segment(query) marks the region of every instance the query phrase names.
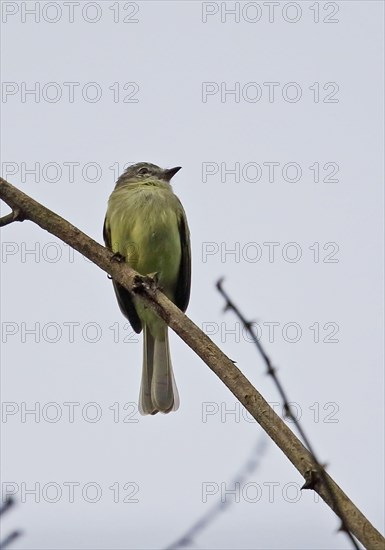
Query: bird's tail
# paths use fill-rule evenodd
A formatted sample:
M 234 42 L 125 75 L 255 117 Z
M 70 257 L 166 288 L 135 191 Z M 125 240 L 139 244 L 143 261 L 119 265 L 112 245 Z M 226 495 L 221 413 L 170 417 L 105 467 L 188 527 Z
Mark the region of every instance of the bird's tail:
M 160 412 L 167 413 L 179 409 L 179 397 L 173 373 L 169 348 L 168 333 L 168 328 L 165 324 L 163 331 L 158 331 L 156 338 L 152 335 L 148 326 L 144 323 L 143 342 L 143 363 L 142 378 L 139 401 L 139 412 L 144 415 Z

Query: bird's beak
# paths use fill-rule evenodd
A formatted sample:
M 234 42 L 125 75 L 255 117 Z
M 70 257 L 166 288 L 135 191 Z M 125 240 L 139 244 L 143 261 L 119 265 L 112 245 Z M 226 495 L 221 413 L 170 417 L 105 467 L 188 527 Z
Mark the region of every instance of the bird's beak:
M 173 176 L 182 168 L 180 167 L 175 167 L 173 168 L 172 168 L 164 170 L 164 178 L 166 181 L 170 181 Z

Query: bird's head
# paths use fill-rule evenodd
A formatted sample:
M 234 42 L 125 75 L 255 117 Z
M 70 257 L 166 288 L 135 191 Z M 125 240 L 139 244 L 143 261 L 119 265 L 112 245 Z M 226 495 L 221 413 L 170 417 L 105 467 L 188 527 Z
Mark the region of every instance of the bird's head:
M 141 162 L 129 166 L 117 181 L 117 186 L 130 184 L 131 183 L 143 183 L 155 181 L 163 181 L 168 183 L 171 179 L 182 167 L 176 167 L 168 169 L 164 169 L 156 165 L 145 162 Z

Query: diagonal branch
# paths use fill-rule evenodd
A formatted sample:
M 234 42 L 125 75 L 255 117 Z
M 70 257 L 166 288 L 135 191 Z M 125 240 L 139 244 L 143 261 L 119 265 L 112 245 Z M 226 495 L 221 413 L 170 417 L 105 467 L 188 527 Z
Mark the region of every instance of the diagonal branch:
M 126 264 L 115 261 L 113 253 L 90 238 L 78 229 L 4 180 L 0 177 L 0 196 L 12 209 L 19 208 L 25 219 L 32 221 L 66 243 L 89 259 L 132 293 L 140 297 L 145 304 L 159 315 L 216 374 L 261 426 L 307 481 L 309 471 L 317 470 L 317 465 L 307 449 L 236 366 L 200 329 L 154 286 L 149 279 L 138 274 Z M 346 520 L 347 527 L 368 550 L 383 550 L 385 540 L 330 476 L 326 473 L 328 483 L 331 487 Z M 322 482 L 314 484 L 314 489 L 332 510 L 337 513 L 328 490 Z

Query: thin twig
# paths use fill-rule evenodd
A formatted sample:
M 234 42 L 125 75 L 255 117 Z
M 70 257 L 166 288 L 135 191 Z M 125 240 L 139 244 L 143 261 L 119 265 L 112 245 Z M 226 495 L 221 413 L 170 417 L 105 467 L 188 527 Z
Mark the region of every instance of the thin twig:
M 12 543 L 14 542 L 14 540 L 20 537 L 22 533 L 21 531 L 12 531 L 0 544 L 0 550 L 4 550 L 6 548 Z
M 0 227 L 3 227 L 12 223 L 16 221 L 23 221 L 24 217 L 20 209 L 16 208 L 12 210 L 12 212 L 0 218 Z
M 14 500 L 11 496 L 7 495 L 4 502 L 0 507 L 0 516 L 2 515 L 15 505 L 15 501 Z
M 302 443 L 237 367 L 211 340 L 205 333 L 174 305 L 163 293 L 123 262 L 118 262 L 112 253 L 65 220 L 7 182 L 0 177 L 0 197 L 12 208 L 20 208 L 24 216 L 63 241 L 90 260 L 133 294 L 167 323 L 210 368 L 221 380 L 261 426 L 292 463 L 304 478 L 308 480 L 308 472 L 318 469 L 313 457 Z M 349 529 L 368 550 L 384 550 L 385 539 L 348 497 L 331 477 L 326 473 L 344 513 Z M 316 482 L 314 489 L 327 504 L 334 510 L 334 504 L 324 484 Z
M 209 511 L 206 513 L 198 520 L 175 542 L 166 548 L 166 550 L 175 550 L 183 548 L 193 545 L 197 535 L 205 529 L 224 511 L 230 506 L 231 501 L 219 499 L 219 501 L 211 507 Z M 267 439 L 264 435 L 258 441 L 251 455 L 230 483 L 230 486 L 242 485 L 259 466 L 260 465 L 260 461 L 267 448 Z
M 21 531 L 13 531 L 2 541 L 0 543 L 0 550 L 4 549 L 8 546 L 17 538 L 22 534 Z M 6 495 L 4 503 L 0 506 L 0 516 L 2 515 L 12 508 L 15 505 L 15 501 L 12 496 Z
M 232 310 L 239 319 L 250 335 L 253 341 L 260 353 L 266 365 L 267 373 L 273 380 L 283 401 L 283 406 L 286 416 L 290 418 L 293 422 L 304 443 L 311 454 L 317 469 L 310 470 L 302 489 L 314 489 L 315 484 L 320 481 L 324 484 L 328 492 L 333 503 L 333 508 L 341 522 L 339 530 L 345 532 L 356 550 L 361 550 L 349 529 L 343 512 L 339 505 L 331 484 L 330 484 L 324 467 L 319 461 L 312 446 L 297 417 L 293 412 L 287 395 L 277 375 L 276 367 L 274 368 L 270 359 L 264 350 L 254 329 L 252 321 L 247 321 L 240 311 L 223 288 L 223 278 L 217 282 L 216 287 L 225 300 L 226 304 L 224 310 Z

